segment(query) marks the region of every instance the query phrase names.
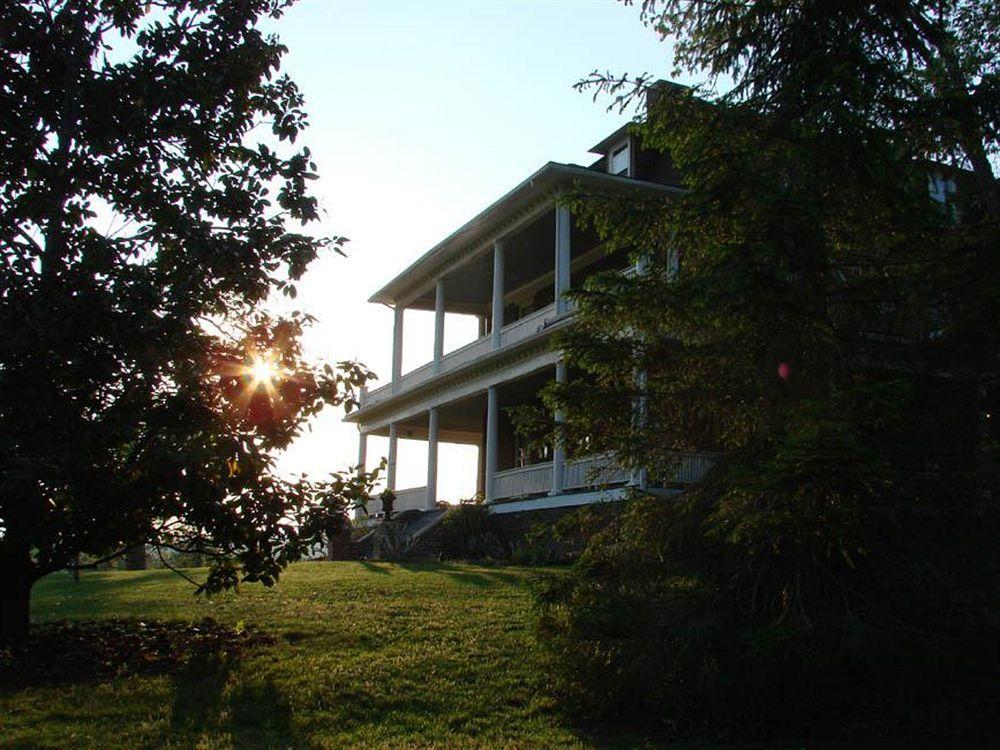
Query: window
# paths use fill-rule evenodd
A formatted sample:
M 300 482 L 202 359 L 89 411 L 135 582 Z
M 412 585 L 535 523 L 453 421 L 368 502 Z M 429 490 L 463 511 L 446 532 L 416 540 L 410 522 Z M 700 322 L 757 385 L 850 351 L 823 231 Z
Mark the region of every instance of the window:
M 957 188 L 954 180 L 945 177 L 938 173 L 930 175 L 928 182 L 928 190 L 932 199 L 943 204 L 948 202 L 948 197 L 955 194 Z
M 612 150 L 609 160 L 609 171 L 611 174 L 629 176 L 630 156 L 630 151 L 628 142 L 627 141 Z

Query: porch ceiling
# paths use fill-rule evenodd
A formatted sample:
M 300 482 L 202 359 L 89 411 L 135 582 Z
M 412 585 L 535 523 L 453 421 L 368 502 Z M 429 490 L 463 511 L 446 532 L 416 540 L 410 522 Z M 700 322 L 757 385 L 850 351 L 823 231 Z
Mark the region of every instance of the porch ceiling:
M 510 293 L 543 276 L 554 273 L 555 253 L 555 211 L 552 207 L 536 219 L 504 239 L 505 253 L 505 293 Z M 446 312 L 487 315 L 491 310 L 493 266 L 493 252 L 484 252 L 444 276 L 445 308 Z M 591 251 L 600 243 L 594 231 L 585 231 L 573 224 L 570 237 L 571 258 L 575 259 Z M 435 290 L 431 288 L 407 304 L 407 308 L 433 310 L 435 306 Z
M 479 445 L 484 432 L 487 406 L 486 393 L 481 393 L 438 407 L 439 441 L 446 442 Z M 552 367 L 542 370 L 498 386 L 498 398 L 501 409 L 515 405 L 538 403 L 538 391 L 555 377 Z M 397 422 L 397 433 L 400 438 L 426 440 L 428 432 L 428 412 L 423 412 Z M 389 430 L 387 424 L 367 434 L 387 437 Z
M 478 445 L 482 438 L 486 408 L 486 397 L 483 392 L 474 396 L 441 406 L 438 410 L 439 415 L 438 420 L 439 440 L 443 442 L 471 444 Z M 426 440 L 428 431 L 428 413 L 424 412 L 397 423 L 398 436 L 402 438 Z M 388 426 L 371 431 L 372 435 L 388 436 Z
M 369 301 L 392 305 L 410 302 L 416 296 L 422 297 L 427 287 L 433 285 L 433 279 L 463 254 L 491 241 L 519 215 L 545 200 L 551 200 L 560 191 L 582 187 L 604 193 L 634 193 L 674 195 L 684 192 L 679 188 L 616 176 L 579 166 L 549 162 L 454 233 L 432 248 L 372 296 Z

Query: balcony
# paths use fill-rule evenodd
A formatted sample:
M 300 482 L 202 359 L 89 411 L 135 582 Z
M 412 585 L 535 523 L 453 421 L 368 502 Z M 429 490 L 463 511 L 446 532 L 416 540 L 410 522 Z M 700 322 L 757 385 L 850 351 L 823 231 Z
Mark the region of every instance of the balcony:
M 386 401 L 396 395 L 410 391 L 435 379 L 458 371 L 485 358 L 494 352 L 509 349 L 541 334 L 567 318 L 566 314 L 559 316 L 553 303 L 501 328 L 499 349 L 494 349 L 491 334 L 481 337 L 445 355 L 438 363 L 430 362 L 402 375 L 398 380 L 380 387 L 363 395 L 361 408 L 370 408 Z

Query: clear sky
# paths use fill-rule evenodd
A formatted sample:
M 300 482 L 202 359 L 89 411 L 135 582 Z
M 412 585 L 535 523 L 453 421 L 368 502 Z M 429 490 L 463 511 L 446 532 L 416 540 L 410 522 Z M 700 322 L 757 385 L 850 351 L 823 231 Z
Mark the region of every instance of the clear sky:
M 284 67 L 304 92 L 311 125 L 303 140 L 313 152 L 321 175 L 314 187 L 324 213 L 320 233 L 349 237 L 348 258 L 333 256 L 316 261 L 299 287 L 297 306 L 320 319 L 305 339 L 308 354 L 320 360 L 361 360 L 385 379 L 391 367 L 392 311 L 366 301 L 371 294 L 420 255 L 548 161 L 588 164 L 595 158 L 585 151 L 629 118 L 606 110 L 606 103 L 572 89 L 571 85 L 595 69 L 668 76 L 670 50 L 639 22 L 638 10 L 606 0 L 475 2 L 345 2 L 301 0 L 274 27 L 289 50 Z M 316 476 L 357 463 L 357 430 L 328 408 L 281 459 L 282 471 Z M 476 448 L 441 445 L 438 497 L 449 501 L 469 496 L 475 491 Z M 432 355 L 432 313 L 410 312 L 405 319 L 404 372 L 430 360 Z M 426 443 L 400 440 L 396 487 L 423 486 L 426 478 Z M 446 317 L 446 351 L 475 337 L 474 323 L 465 316 Z M 386 450 L 386 439 L 369 438 L 368 459 L 373 465 Z

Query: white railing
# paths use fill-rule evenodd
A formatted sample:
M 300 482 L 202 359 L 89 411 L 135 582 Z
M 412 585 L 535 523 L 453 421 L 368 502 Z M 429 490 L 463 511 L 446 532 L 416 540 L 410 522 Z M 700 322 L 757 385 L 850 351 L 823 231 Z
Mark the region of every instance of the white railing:
M 395 491 L 395 500 L 393 504 L 393 513 L 398 512 L 415 509 L 422 510 L 425 508 L 427 493 L 427 487 L 418 487 L 414 488 L 401 489 Z M 381 514 L 383 511 L 381 499 L 376 498 L 369 501 L 366 505 L 369 515 Z
M 606 455 L 600 455 L 567 462 L 564 474 L 564 489 L 576 489 L 592 487 L 599 487 L 604 485 L 627 482 L 629 478 L 629 472 L 619 466 L 616 466 L 610 457 Z
M 563 490 L 594 489 L 629 482 L 631 472 L 616 464 L 609 455 L 597 455 L 565 463 Z M 553 471 L 552 462 L 545 462 L 494 473 L 494 499 L 508 499 L 548 493 L 552 489 Z M 657 484 L 692 484 L 700 481 L 716 460 L 717 454 L 699 453 L 676 453 L 678 462 L 668 479 L 656 478 Z
M 543 462 L 538 464 L 501 471 L 494 474 L 494 498 L 503 499 L 547 493 L 552 489 L 553 473 L 553 462 Z M 565 462 L 563 490 L 572 490 L 596 487 L 628 481 L 628 472 L 614 465 L 607 456 L 593 456 L 583 459 Z
M 688 453 L 676 452 L 678 462 L 674 468 L 671 475 L 668 479 L 658 478 L 652 478 L 666 484 L 692 484 L 700 482 L 718 459 L 719 454 L 711 453 Z
M 513 345 L 542 332 L 547 327 L 556 320 L 555 304 L 552 304 L 528 314 L 524 317 L 505 326 L 501 330 L 501 347 Z
M 503 499 L 550 492 L 552 485 L 553 470 L 551 461 L 502 471 L 494 473 L 493 488 L 493 494 L 495 499 Z
M 425 364 L 401 376 L 397 383 L 389 383 L 362 395 L 362 407 L 372 406 L 389 398 L 395 394 L 410 390 L 437 377 L 462 368 L 493 352 L 491 335 L 485 335 L 445 355 L 440 362 L 440 369 L 436 370 L 433 362 Z M 501 328 L 501 348 L 519 343 L 543 331 L 556 319 L 555 305 L 551 304 Z

